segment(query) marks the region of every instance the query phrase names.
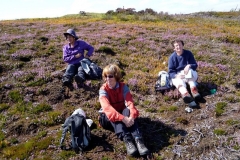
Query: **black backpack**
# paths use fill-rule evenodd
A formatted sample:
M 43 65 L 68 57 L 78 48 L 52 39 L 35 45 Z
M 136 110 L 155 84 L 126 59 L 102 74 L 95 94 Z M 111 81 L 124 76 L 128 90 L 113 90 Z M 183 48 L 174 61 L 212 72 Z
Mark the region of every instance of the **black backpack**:
M 82 153 L 84 149 L 89 145 L 91 138 L 90 128 L 88 125 L 84 116 L 79 114 L 75 114 L 73 115 L 72 115 L 65 120 L 65 122 L 62 127 L 63 127 L 62 137 L 60 143 L 61 149 L 64 149 L 63 144 L 67 131 L 70 131 L 71 135 L 71 143 L 70 148 L 74 150 L 77 154 L 80 150 Z
M 167 90 L 171 89 L 173 85 L 172 84 L 171 80 L 168 73 L 165 71 L 160 71 L 158 75 L 158 77 L 155 85 L 155 89 L 156 93 L 158 91 L 162 93 L 163 93 Z
M 91 80 L 92 79 L 101 79 L 102 77 L 102 71 L 103 71 L 97 64 L 93 62 L 89 59 L 87 58 L 85 58 L 80 61 L 81 65 L 83 68 L 85 72 Z

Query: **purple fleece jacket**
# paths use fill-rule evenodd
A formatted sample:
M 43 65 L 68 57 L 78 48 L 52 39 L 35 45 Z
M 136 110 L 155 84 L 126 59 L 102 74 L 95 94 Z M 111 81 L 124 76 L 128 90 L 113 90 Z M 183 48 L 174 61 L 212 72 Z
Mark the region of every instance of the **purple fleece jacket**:
M 89 57 L 93 55 L 94 47 L 90 45 L 84 41 L 80 40 L 76 40 L 78 41 L 75 41 L 75 44 L 73 48 L 70 47 L 70 44 L 65 44 L 67 45 L 63 46 L 63 58 L 64 62 L 68 63 L 69 64 L 75 64 L 80 62 L 84 57 L 84 51 L 86 50 L 88 51 L 87 54 Z M 76 53 L 77 54 L 79 53 L 82 55 L 78 58 L 75 58 Z

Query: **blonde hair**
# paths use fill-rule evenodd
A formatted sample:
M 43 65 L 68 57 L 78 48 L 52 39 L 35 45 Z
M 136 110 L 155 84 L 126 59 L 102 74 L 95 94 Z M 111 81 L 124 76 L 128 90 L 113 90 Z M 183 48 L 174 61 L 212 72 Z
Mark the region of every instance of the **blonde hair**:
M 122 77 L 121 73 L 121 69 L 116 65 L 114 64 L 110 64 L 106 66 L 103 70 L 102 76 L 105 81 L 106 77 L 106 76 L 110 74 L 111 76 L 112 74 L 118 83 L 120 81 Z

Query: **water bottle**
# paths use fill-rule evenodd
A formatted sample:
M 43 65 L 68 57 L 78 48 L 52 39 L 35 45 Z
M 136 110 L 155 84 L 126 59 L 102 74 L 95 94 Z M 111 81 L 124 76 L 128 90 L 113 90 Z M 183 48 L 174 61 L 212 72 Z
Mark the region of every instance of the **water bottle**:
M 210 91 L 211 95 L 215 94 L 217 90 L 215 89 L 211 89 Z
M 161 86 L 165 86 L 166 85 L 167 75 L 166 74 L 162 74 L 161 77 L 161 84 L 160 82 Z

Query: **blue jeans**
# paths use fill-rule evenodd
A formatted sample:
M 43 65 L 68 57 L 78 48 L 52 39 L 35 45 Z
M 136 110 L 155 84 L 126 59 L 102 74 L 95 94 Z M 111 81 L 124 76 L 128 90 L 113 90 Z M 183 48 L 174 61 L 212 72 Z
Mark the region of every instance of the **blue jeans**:
M 78 64 L 68 64 L 67 68 L 63 76 L 63 82 L 66 81 L 67 81 L 71 82 L 73 78 L 75 75 L 80 77 L 84 83 L 85 79 L 85 73 L 80 63 L 76 63 Z
M 113 129 L 118 138 L 122 140 L 125 135 L 129 134 L 133 136 L 134 137 L 141 137 L 141 132 L 139 130 L 138 126 L 137 119 L 135 119 L 135 123 L 130 127 L 126 127 L 126 125 L 121 121 L 111 122 L 104 113 L 100 113 L 100 119 L 99 121 L 101 125 L 104 129 L 108 129 L 111 130 L 111 128 Z M 127 108 L 125 108 L 122 112 L 123 115 L 129 117 L 130 115 L 130 110 Z M 112 126 L 109 126 L 110 125 Z

